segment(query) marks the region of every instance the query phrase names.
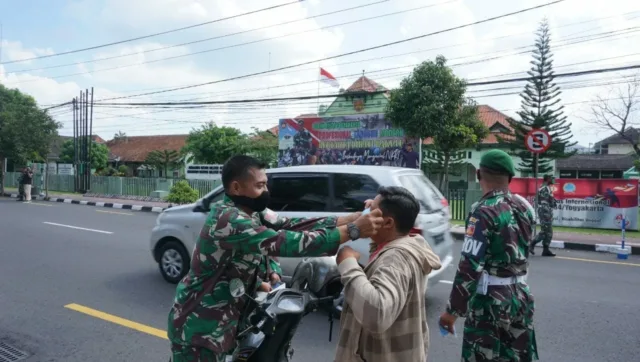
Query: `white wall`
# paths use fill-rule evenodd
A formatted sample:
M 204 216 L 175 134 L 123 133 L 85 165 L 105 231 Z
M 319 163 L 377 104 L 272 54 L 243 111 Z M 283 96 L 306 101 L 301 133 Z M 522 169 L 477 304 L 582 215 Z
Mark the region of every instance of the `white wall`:
M 633 152 L 634 152 L 633 148 L 631 144 L 609 144 L 608 147 L 608 154 L 627 154 Z

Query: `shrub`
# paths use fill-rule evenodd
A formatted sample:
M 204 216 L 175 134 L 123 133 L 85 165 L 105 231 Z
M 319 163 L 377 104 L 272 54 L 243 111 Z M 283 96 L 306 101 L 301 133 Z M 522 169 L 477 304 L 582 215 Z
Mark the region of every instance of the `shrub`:
M 172 187 L 166 199 L 169 202 L 179 204 L 187 204 L 191 203 L 196 202 L 199 196 L 198 191 L 190 187 L 189 183 L 185 180 L 182 180 L 175 183 Z

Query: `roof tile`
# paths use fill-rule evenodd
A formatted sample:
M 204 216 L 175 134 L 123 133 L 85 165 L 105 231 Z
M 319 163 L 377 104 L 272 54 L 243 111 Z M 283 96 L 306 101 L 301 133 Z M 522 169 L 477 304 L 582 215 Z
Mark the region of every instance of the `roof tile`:
M 125 139 L 111 140 L 106 143 L 113 158 L 119 157 L 121 162 L 144 162 L 150 152 L 158 150 L 172 150 L 179 151 L 185 146 L 188 135 L 159 135 L 157 136 L 127 136 Z

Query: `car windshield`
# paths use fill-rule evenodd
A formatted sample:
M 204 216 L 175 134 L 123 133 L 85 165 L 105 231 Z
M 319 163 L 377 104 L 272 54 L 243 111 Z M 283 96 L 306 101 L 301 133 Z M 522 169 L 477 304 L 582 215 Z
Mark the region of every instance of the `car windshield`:
M 442 197 L 439 192 L 424 175 L 413 174 L 411 175 L 404 175 L 398 177 L 401 184 L 413 194 L 418 200 L 421 206 L 421 212 L 429 212 L 443 208 Z

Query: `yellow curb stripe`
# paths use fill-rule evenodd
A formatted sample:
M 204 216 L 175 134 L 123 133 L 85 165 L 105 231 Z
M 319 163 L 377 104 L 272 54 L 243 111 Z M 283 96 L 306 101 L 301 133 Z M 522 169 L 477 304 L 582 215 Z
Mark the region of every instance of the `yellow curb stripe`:
M 571 260 L 575 261 L 579 261 L 596 263 L 611 264 L 618 265 L 631 266 L 640 267 L 640 264 L 620 262 L 608 261 L 590 259 L 578 258 L 566 257 L 556 256 L 555 259 Z
M 72 303 L 64 306 L 65 308 L 97 318 L 131 329 L 160 338 L 167 340 L 168 339 L 166 331 L 135 322 L 100 311 L 74 303 Z

